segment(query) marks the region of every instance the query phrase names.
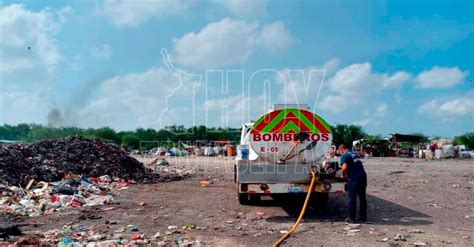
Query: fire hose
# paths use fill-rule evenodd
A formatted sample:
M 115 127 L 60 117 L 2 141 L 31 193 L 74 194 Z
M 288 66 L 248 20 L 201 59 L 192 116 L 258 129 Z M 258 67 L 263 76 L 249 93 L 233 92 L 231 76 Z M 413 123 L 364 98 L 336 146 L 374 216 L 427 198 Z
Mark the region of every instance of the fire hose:
M 303 207 L 301 211 L 297 220 L 296 221 L 287 233 L 278 239 L 272 246 L 273 247 L 277 247 L 279 246 L 296 230 L 305 213 L 310 198 L 315 184 L 317 180 L 317 176 L 315 172 L 311 170 L 312 179 L 309 187 Z

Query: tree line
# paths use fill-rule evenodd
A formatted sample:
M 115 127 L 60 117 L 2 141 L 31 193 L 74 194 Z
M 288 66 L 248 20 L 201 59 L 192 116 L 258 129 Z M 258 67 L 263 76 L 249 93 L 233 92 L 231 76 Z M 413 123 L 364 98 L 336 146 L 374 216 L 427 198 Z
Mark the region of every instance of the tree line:
M 95 128 L 59 127 L 61 128 L 50 127 L 37 124 L 25 124 L 11 125 L 5 124 L 0 127 L 0 140 L 8 140 L 30 142 L 34 142 L 49 139 L 57 139 L 77 135 L 92 138 L 100 138 L 112 143 L 120 145 L 125 145 L 133 149 L 144 148 L 146 149 L 157 146 L 157 142 L 168 143 L 168 147 L 176 146 L 179 141 L 183 142 L 194 143 L 199 140 L 229 140 L 238 143 L 240 140 L 240 129 L 234 128 L 209 128 L 205 126 L 195 126 L 188 128 L 176 125 L 170 126 L 157 130 L 149 128 L 147 129 L 141 128 L 131 131 L 116 131 L 110 127 Z M 337 124 L 332 126 L 333 134 L 333 141 L 335 145 L 344 144 L 350 147 L 352 146 L 352 141 L 363 138 L 370 139 L 382 139 L 380 135 L 368 135 L 362 127 L 354 125 Z M 470 132 L 460 136 L 456 136 L 453 140 L 455 145 L 464 144 L 470 149 L 474 149 L 474 133 Z M 423 136 L 426 141 L 431 139 L 421 133 L 415 133 L 415 135 Z

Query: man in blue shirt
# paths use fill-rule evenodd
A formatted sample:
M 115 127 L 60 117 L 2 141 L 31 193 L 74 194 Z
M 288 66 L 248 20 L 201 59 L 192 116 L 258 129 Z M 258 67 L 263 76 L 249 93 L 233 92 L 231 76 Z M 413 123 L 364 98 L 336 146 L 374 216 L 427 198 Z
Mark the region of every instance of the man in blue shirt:
M 362 163 L 355 153 L 349 151 L 345 145 L 341 144 L 338 149 L 339 154 L 341 154 L 340 163 L 342 167 L 342 173 L 341 178 L 348 180 L 349 208 L 349 216 L 346 220 L 346 222 L 355 222 L 356 210 L 356 204 L 357 198 L 358 196 L 360 204 L 359 215 L 359 221 L 365 222 L 367 219 L 367 203 L 366 198 L 367 176 Z

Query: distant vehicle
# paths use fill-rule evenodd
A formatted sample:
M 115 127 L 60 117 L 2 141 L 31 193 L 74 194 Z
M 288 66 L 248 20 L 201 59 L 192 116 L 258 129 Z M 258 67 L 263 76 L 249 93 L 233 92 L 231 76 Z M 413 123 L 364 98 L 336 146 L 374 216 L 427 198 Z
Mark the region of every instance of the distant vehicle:
M 330 192 L 341 193 L 346 192 L 346 181 L 340 178 L 341 173 L 339 165 L 334 155 L 332 144 L 332 134 L 331 127 L 319 116 L 309 111 L 309 107 L 304 104 L 280 104 L 272 106 L 269 112 L 260 117 L 255 123 L 243 123 L 241 134 L 241 142 L 237 149 L 237 156 L 234 168 L 234 179 L 237 185 L 238 198 L 241 204 L 250 204 L 255 201 L 262 200 L 273 200 L 280 195 L 297 194 L 307 194 L 311 178 L 311 171 L 315 172 L 318 177 L 314 190 L 316 194 L 315 198 L 325 202 Z

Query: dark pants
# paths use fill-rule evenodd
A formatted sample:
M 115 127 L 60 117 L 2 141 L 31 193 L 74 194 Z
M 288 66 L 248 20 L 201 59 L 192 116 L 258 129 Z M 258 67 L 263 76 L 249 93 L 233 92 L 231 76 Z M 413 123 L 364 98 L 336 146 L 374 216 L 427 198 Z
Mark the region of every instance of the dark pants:
M 364 177 L 349 179 L 348 180 L 349 205 L 349 218 L 355 220 L 356 212 L 356 207 L 357 197 L 359 198 L 360 206 L 359 213 L 359 217 L 365 219 L 366 219 L 367 215 L 367 208 L 366 193 L 367 181 L 367 177 L 364 176 Z

